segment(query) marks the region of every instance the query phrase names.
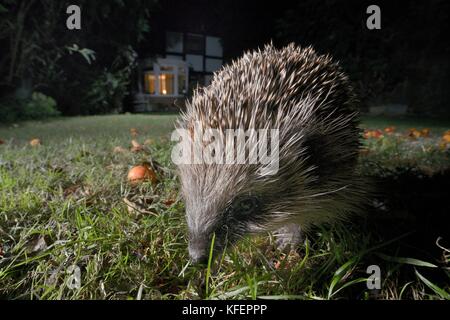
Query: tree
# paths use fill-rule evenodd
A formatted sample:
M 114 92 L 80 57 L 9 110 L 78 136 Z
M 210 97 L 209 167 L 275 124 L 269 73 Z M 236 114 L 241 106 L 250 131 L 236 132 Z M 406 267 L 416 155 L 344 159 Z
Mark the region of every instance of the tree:
M 67 114 L 108 111 L 90 104 L 98 103 L 98 97 L 93 98 L 91 87 L 105 78 L 105 73 L 119 77 L 130 77 L 125 74 L 133 62 L 123 58 L 135 47 L 144 40 L 150 28 L 149 18 L 152 11 L 158 7 L 156 1 L 134 0 L 127 1 L 117 0 L 107 0 L 93 1 L 85 0 L 73 1 L 33 0 L 4 0 L 0 8 L 0 44 L 3 54 L 0 60 L 0 93 L 7 94 L 21 88 L 30 95 L 34 91 L 39 91 L 54 97 L 57 101 L 60 109 Z M 82 30 L 68 30 L 66 26 L 66 9 L 71 3 L 81 7 L 82 17 Z M 126 85 L 122 78 L 119 83 Z M 116 88 L 124 94 L 122 88 Z
M 407 1 L 391 1 L 381 0 L 375 3 L 381 8 L 381 30 L 367 30 L 366 25 L 366 8 L 374 2 L 357 0 L 339 0 L 311 1 L 298 1 L 279 19 L 277 29 L 277 38 L 285 43 L 293 41 L 302 45 L 312 45 L 322 53 L 331 53 L 342 65 L 356 85 L 361 100 L 364 104 L 389 102 L 406 103 L 418 113 L 449 113 L 448 103 L 449 91 L 444 84 L 449 83 L 450 65 L 448 58 L 450 47 L 446 32 L 449 27 L 450 2 L 443 0 L 435 0 L 415 2 Z

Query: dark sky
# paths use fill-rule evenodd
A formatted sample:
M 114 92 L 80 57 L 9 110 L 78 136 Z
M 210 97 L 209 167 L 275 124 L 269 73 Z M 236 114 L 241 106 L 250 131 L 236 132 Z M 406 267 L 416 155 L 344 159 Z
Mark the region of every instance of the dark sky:
M 186 1 L 178 0 L 166 0 L 160 2 L 159 9 L 153 15 L 154 23 L 152 24 L 154 37 L 162 36 L 161 31 L 166 30 L 175 29 L 192 32 L 199 32 L 222 37 L 224 42 L 225 57 L 234 57 L 240 55 L 243 50 L 255 48 L 269 41 L 274 37 L 276 21 L 289 6 L 290 1 L 282 1 L 282 5 L 274 3 L 269 6 L 262 1 L 248 0 L 211 1 L 201 0 Z
M 450 64 L 448 58 L 450 54 L 449 30 L 450 20 L 450 1 L 446 0 L 395 1 L 387 0 L 300 0 L 296 1 L 280 0 L 271 1 L 241 0 L 218 0 L 214 1 L 200 0 L 162 0 L 158 11 L 153 14 L 152 37 L 164 37 L 164 30 L 177 29 L 181 31 L 196 32 L 220 36 L 223 40 L 225 60 L 240 56 L 243 51 L 260 47 L 272 40 L 277 47 L 291 42 L 304 46 L 311 45 L 320 53 L 329 53 L 338 61 L 351 76 L 363 100 L 387 101 L 407 104 L 424 110 L 430 108 L 438 109 L 447 112 L 450 92 Z M 381 7 L 381 30 L 368 30 L 366 26 L 367 7 L 373 3 Z

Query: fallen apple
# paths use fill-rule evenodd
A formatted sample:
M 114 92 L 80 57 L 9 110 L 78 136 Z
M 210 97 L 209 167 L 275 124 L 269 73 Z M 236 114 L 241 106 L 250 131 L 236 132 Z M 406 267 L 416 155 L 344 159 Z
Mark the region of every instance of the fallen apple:
M 140 165 L 133 167 L 128 173 L 128 178 L 127 176 L 128 182 L 132 185 L 136 185 L 147 180 L 151 181 L 154 185 L 157 181 L 157 177 L 155 172 L 147 165 Z

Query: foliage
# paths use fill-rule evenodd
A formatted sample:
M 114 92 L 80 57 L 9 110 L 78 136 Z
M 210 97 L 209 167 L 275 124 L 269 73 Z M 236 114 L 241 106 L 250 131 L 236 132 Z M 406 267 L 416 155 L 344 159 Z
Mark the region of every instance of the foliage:
M 52 98 L 45 95 L 39 92 L 34 92 L 32 95 L 30 100 L 25 104 L 23 112 L 21 114 L 23 115 L 23 119 L 29 120 L 29 119 L 33 120 L 42 119 L 46 118 L 60 115 L 60 113 L 56 108 L 56 101 Z
M 5 98 L 0 105 L 0 122 L 9 123 L 14 121 L 47 119 L 48 118 L 60 115 L 60 113 L 57 109 L 57 104 L 54 99 L 40 92 L 33 92 L 30 97 L 19 98 L 12 96 Z
M 109 111 L 120 111 L 124 97 L 129 94 L 128 90 L 131 79 L 131 75 L 136 65 L 136 61 L 137 55 L 132 48 L 123 51 L 116 59 L 109 70 L 105 69 L 97 78 L 93 83 L 88 93 L 87 98 L 88 105 L 92 106 L 90 110 L 91 113 L 105 113 Z
M 325 1 L 300 1 L 286 10 L 277 23 L 277 39 L 283 43 L 294 41 L 302 45 L 313 45 L 319 52 L 332 54 L 335 59 L 339 61 L 355 84 L 363 104 L 397 103 L 408 104 L 415 113 L 449 114 L 448 102 L 450 98 L 446 85 L 449 81 L 450 65 L 447 55 L 450 48 L 445 30 L 448 23 L 449 1 L 437 0 L 418 2 L 404 1 L 389 1 L 383 0 L 376 3 L 381 9 L 381 30 L 367 30 L 365 21 L 369 16 L 365 11 L 372 2 L 357 0 L 342 1 L 338 0 L 327 0 Z
M 89 103 L 95 103 L 99 100 L 88 97 L 92 85 L 97 86 L 97 92 L 102 89 L 100 73 L 109 81 L 113 77 L 122 84 L 117 87 L 118 93 L 114 93 L 116 99 L 120 99 L 124 96 L 122 73 L 129 65 L 128 61 L 124 61 L 121 57 L 123 51 L 136 46 L 145 39 L 147 33 L 150 29 L 149 20 L 150 13 L 156 6 L 156 1 L 134 0 L 125 2 L 121 0 L 108 1 L 104 0 L 98 1 L 79 0 L 74 3 L 69 1 L 37 0 L 5 0 L 0 11 L 0 45 L 4 54 L 0 59 L 0 97 L 23 88 L 29 92 L 38 91 L 53 97 L 57 101 L 59 109 L 65 114 L 92 113 L 105 110 L 105 105 L 98 107 Z M 71 3 L 81 6 L 82 16 L 81 30 L 66 30 L 66 9 Z M 120 103 L 115 101 L 110 108 L 117 108 Z M 106 84 L 105 92 L 112 87 Z M 124 65 L 118 65 L 118 61 L 123 61 Z M 112 76 L 105 76 L 108 72 Z

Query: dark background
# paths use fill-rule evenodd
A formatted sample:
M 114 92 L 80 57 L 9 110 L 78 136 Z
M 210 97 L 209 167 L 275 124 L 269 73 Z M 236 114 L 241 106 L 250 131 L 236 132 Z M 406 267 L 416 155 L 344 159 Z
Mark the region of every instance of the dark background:
M 434 117 L 449 117 L 449 60 L 450 48 L 448 39 L 450 2 L 443 0 L 419 1 L 395 1 L 327 0 L 281 1 L 267 2 L 251 0 L 243 1 L 170 0 L 148 1 L 141 0 L 119 1 L 73 1 L 82 7 L 82 30 L 72 31 L 65 29 L 67 1 L 41 0 L 2 0 L 0 10 L 0 94 L 0 118 L 5 119 L 15 112 L 20 119 L 20 99 L 25 99 L 37 90 L 56 100 L 58 110 L 67 115 L 106 113 L 123 109 L 123 103 L 131 90 L 130 79 L 133 67 L 129 53 L 132 49 L 140 58 L 158 53 L 166 30 L 185 30 L 189 32 L 201 32 L 222 37 L 225 57 L 228 61 L 241 55 L 244 51 L 260 47 L 271 40 L 277 47 L 293 42 L 303 46 L 312 45 L 321 53 L 330 53 L 342 64 L 357 89 L 363 110 L 367 110 L 368 106 L 382 104 L 406 104 L 412 114 Z M 367 8 L 371 3 L 381 7 L 381 30 L 366 29 Z M 95 50 L 96 60 L 89 65 L 81 54 L 68 54 L 66 47 L 75 43 L 81 48 Z M 107 80 L 112 78 L 116 80 L 113 84 Z
M 388 103 L 407 104 L 414 112 L 428 115 L 449 114 L 449 83 L 450 67 L 448 58 L 450 53 L 449 26 L 450 2 L 441 0 L 423 1 L 368 1 L 354 0 L 340 1 L 336 0 L 314 1 L 278 1 L 268 4 L 261 1 L 178 1 L 170 0 L 164 2 L 166 10 L 162 10 L 154 30 L 158 35 L 158 27 L 170 27 L 176 20 L 179 28 L 191 28 L 199 32 L 205 31 L 223 36 L 225 56 L 231 59 L 240 55 L 244 50 L 255 49 L 270 41 L 279 46 L 294 42 L 303 46 L 312 45 L 321 53 L 331 53 L 343 66 L 357 87 L 364 108 L 369 104 Z M 366 26 L 366 8 L 373 3 L 381 7 L 381 30 L 368 30 Z

